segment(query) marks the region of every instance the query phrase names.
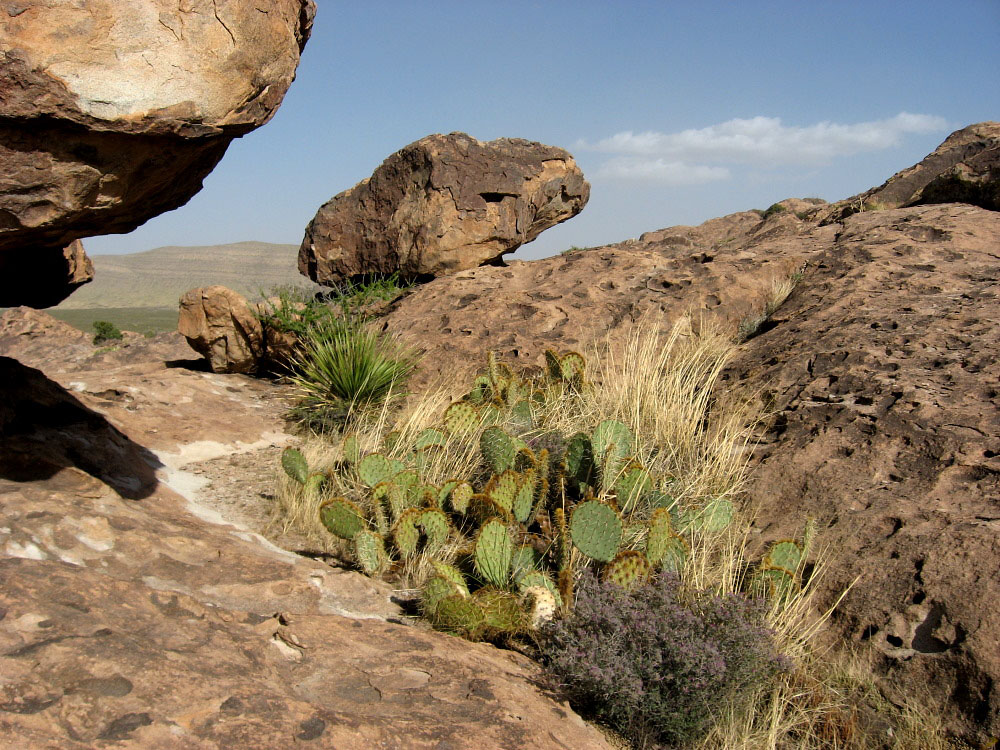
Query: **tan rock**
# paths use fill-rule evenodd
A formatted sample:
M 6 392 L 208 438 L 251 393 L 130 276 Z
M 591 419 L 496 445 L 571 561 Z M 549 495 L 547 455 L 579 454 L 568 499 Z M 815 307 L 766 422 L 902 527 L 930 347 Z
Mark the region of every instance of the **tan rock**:
M 313 0 L 264 0 L 256 3 L 198 0 L 180 5 L 166 0 L 97 0 L 85 3 L 61 3 L 48 0 L 21 0 L 0 12 L 0 107 L 0 167 L 4 176 L 0 197 L 0 253 L 50 257 L 78 237 L 131 230 L 153 216 L 186 203 L 221 158 L 231 140 L 265 123 L 274 114 L 294 76 L 299 54 L 309 34 L 314 10 Z M 0 296 L 0 305 L 17 304 L 16 297 L 9 301 Z
M 59 303 L 80 286 L 91 281 L 94 275 L 93 265 L 80 240 L 75 240 L 61 250 L 51 247 L 35 253 L 0 252 L 0 304 L 11 306 L 26 305 L 37 308 L 51 307 Z
M 178 324 L 178 329 L 185 337 L 194 350 L 206 357 L 213 372 L 254 372 L 264 354 L 264 332 L 256 311 L 243 296 L 222 286 L 212 286 L 190 290 L 181 297 Z
M 452 273 L 494 261 L 551 227 L 579 213 L 589 199 L 589 186 L 570 154 L 561 149 L 521 139 L 504 139 L 483 143 L 463 133 L 427 136 L 392 155 L 366 180 L 340 194 L 321 207 L 307 228 L 299 254 L 299 270 L 318 283 L 333 285 L 357 274 L 400 272 L 406 278 Z

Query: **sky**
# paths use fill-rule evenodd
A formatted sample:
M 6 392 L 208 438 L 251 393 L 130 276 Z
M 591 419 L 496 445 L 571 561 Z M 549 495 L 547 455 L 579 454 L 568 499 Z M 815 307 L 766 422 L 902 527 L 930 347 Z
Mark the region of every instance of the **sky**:
M 317 0 L 318 13 L 295 80 L 272 122 L 237 140 L 188 205 L 154 218 L 131 233 L 83 240 L 90 255 L 137 252 L 168 245 L 211 245 L 248 240 L 298 244 L 310 219 L 325 201 L 368 176 L 390 154 L 427 134 L 463 131 L 483 141 L 503 137 L 526 138 L 570 150 L 592 186 L 591 200 L 580 215 L 548 231 L 507 258 L 530 259 L 553 255 L 572 246 L 587 247 L 621 241 L 645 232 L 769 205 L 787 197 L 845 198 L 876 185 L 930 153 L 950 132 L 973 123 L 1000 118 L 1000 0 L 910 1 L 747 2 L 606 0 L 486 1 L 476 0 Z

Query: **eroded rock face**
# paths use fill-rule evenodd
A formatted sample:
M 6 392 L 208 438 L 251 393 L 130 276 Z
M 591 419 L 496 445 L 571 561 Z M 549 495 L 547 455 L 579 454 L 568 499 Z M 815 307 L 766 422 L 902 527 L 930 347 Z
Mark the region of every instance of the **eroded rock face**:
M 190 290 L 181 297 L 178 322 L 178 330 L 188 341 L 191 347 L 207 359 L 213 372 L 228 372 L 243 373 L 256 371 L 265 353 L 264 330 L 256 311 L 243 296 L 225 287 L 217 285 Z
M 895 174 L 881 186 L 872 188 L 854 197 L 840 201 L 818 215 L 821 221 L 836 221 L 854 213 L 913 205 L 958 202 L 967 203 L 1000 212 L 1000 122 L 984 122 L 969 126 L 953 133 L 934 151 L 917 164 Z
M 609 331 L 613 337 L 648 310 L 663 310 L 667 325 L 687 311 L 735 326 L 743 316 L 763 306 L 769 281 L 801 270 L 802 280 L 763 331 L 746 342 L 727 376 L 729 381 L 764 390 L 777 411 L 773 428 L 755 455 L 750 497 L 759 508 L 762 542 L 797 535 L 809 517 L 818 518 L 826 543 L 825 603 L 831 603 L 857 576 L 861 577 L 837 611 L 832 632 L 861 648 L 873 646 L 886 689 L 916 692 L 929 686 L 956 731 L 983 738 L 1000 730 L 1000 658 L 1000 543 L 998 537 L 1000 478 L 1000 306 L 1000 214 L 960 203 L 859 213 L 822 227 L 809 218 L 810 205 L 786 200 L 787 210 L 763 219 L 750 211 L 694 226 L 648 232 L 638 240 L 500 268 L 481 267 L 429 282 L 394 305 L 388 327 L 417 341 L 427 350 L 421 379 L 482 368 L 485 349 L 498 350 L 507 361 L 541 367 L 544 348 L 585 350 Z
M 81 242 L 76 239 L 62 250 L 51 248 L 33 254 L 10 252 L 0 252 L 0 298 L 6 306 L 17 306 L 26 305 L 36 308 L 44 308 L 58 304 L 80 286 L 91 281 L 94 275 L 93 263 L 87 255 Z
M 182 5 L 164 0 L 102 0 L 80 4 L 22 0 L 0 14 L 0 257 L 10 253 L 46 259 L 79 237 L 129 231 L 158 214 L 185 204 L 223 155 L 231 140 L 265 123 L 274 114 L 294 76 L 300 52 L 310 32 L 314 8 L 313 0 L 266 0 L 251 4 L 230 0 L 200 0 Z M 17 304 L 17 285 L 0 284 L 0 305 Z
M 581 212 L 589 197 L 589 186 L 568 151 L 521 139 L 504 139 L 483 143 L 463 133 L 427 136 L 392 155 L 366 180 L 340 194 L 321 207 L 307 228 L 299 254 L 299 271 L 320 284 L 333 285 L 358 274 L 399 272 L 405 277 L 436 276 L 475 267 L 497 259 L 551 227 Z

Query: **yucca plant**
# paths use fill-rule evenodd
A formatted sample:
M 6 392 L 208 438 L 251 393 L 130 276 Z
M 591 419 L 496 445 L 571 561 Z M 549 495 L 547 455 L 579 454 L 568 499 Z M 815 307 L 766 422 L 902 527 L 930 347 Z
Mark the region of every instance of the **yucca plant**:
M 300 391 L 300 399 L 293 411 L 294 415 L 311 427 L 322 429 L 348 420 L 355 414 L 382 403 L 392 395 L 398 395 L 418 362 L 418 352 L 398 341 L 391 333 L 379 331 L 366 323 L 344 318 L 327 318 L 308 330 L 299 355 L 292 362 L 293 374 L 291 378 Z

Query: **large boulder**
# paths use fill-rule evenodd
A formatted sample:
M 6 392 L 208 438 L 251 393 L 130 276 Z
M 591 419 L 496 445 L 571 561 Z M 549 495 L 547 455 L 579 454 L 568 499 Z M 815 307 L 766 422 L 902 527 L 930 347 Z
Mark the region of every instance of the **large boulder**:
M 588 201 L 590 188 L 570 154 L 564 150 L 521 139 L 501 139 L 484 143 L 462 133 L 428 136 L 394 153 L 367 179 L 324 204 L 307 227 L 299 255 L 299 270 L 316 282 L 330 286 L 356 275 L 399 272 L 406 278 L 453 273 L 492 262 L 537 237 L 539 233 L 579 213 Z
M 256 308 L 252 307 L 243 296 L 223 286 L 217 285 L 193 289 L 185 293 L 180 300 L 178 331 L 185 336 L 192 348 L 207 359 L 213 372 L 247 373 L 256 371 L 265 353 L 264 331 Z
M 0 13 L 0 236 L 0 257 L 12 254 L 52 258 L 76 238 L 129 231 L 150 218 L 187 202 L 223 155 L 231 141 L 270 120 L 292 80 L 316 10 L 312 0 L 263 0 L 251 4 L 234 0 L 199 0 L 179 6 L 168 0 L 98 0 L 86 3 L 59 3 L 48 0 L 20 0 Z M 5 273 L 0 276 L 0 305 L 18 304 L 22 281 Z
M 26 305 L 36 308 L 44 308 L 58 304 L 80 286 L 91 281 L 94 276 L 94 267 L 80 240 L 75 240 L 64 248 L 46 248 L 34 253 L 0 252 L 0 293 L 3 305 L 10 306 Z
M 893 175 L 884 184 L 834 204 L 818 212 L 818 218 L 823 222 L 837 221 L 854 213 L 906 206 L 955 202 L 967 203 L 1000 212 L 1000 122 L 988 122 L 968 126 L 951 134 L 939 147 L 920 162 Z

